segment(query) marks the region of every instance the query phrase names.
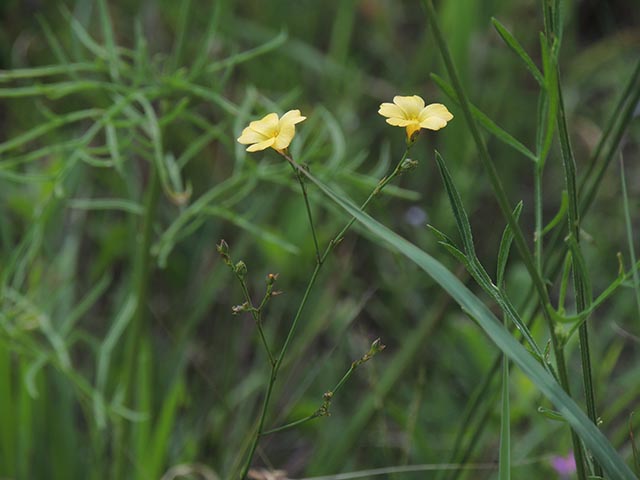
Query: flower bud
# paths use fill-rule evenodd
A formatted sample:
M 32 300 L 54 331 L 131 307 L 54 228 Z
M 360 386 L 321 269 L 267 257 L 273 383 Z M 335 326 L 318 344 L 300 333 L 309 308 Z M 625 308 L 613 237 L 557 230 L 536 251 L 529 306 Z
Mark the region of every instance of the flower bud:
M 241 280 L 245 278 L 247 274 L 247 268 L 246 264 L 242 261 L 238 261 L 235 266 L 234 270 L 236 274 Z
M 414 160 L 408 158 L 406 159 L 405 159 L 401 165 L 400 170 L 402 173 L 407 172 L 413 170 L 418 167 L 418 162 Z
M 231 260 L 229 254 L 229 247 L 225 240 L 221 239 L 219 244 L 215 247 L 220 255 L 223 259 L 224 262 L 229 265 L 231 264 Z

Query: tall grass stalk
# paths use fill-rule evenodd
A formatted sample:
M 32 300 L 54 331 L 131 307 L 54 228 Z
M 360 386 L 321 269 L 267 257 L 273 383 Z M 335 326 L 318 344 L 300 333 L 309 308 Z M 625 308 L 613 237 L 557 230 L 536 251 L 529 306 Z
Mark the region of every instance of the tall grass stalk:
M 512 214 L 512 210 L 496 169 L 490 157 L 485 143 L 478 129 L 470 107 L 469 101 L 458 76 L 445 40 L 438 23 L 437 16 L 431 0 L 422 0 L 427 12 L 428 21 L 456 93 L 468 126 L 478 150 L 479 156 L 490 181 L 495 197 L 502 213 L 513 232 L 515 245 L 528 272 L 542 307 L 542 311 L 547 323 L 554 353 L 560 382 L 566 392 L 570 395 L 570 387 L 562 343 L 557 337 L 549 308 L 550 304 L 549 296 L 541 276 L 536 267 L 521 230 Z M 586 474 L 582 466 L 583 448 L 577 435 L 573 431 L 572 438 L 578 469 L 579 480 L 586 480 Z

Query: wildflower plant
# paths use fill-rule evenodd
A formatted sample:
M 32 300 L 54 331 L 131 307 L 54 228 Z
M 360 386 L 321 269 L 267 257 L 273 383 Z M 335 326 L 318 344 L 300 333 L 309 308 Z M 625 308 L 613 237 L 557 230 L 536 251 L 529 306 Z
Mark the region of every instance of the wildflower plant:
M 0 478 L 170 479 L 185 476 L 240 479 L 296 476 L 303 463 L 306 477 L 344 472 L 344 477 L 390 474 L 438 470 L 436 480 L 456 480 L 480 454 L 495 461 L 499 479 L 521 478 L 511 454 L 524 421 L 528 429 L 526 451 L 542 455 L 527 462 L 537 478 L 552 471 L 579 479 L 637 480 L 640 463 L 635 440 L 639 417 L 630 414 L 637 402 L 637 335 L 622 329 L 638 326 L 640 279 L 634 232 L 635 163 L 622 161 L 625 141 L 637 151 L 637 134 L 632 127 L 640 97 L 640 65 L 608 82 L 620 95 L 596 145 L 581 146 L 571 134 L 572 116 L 560 65 L 569 2 L 541 0 L 540 45 L 522 45 L 498 19 L 490 20 L 505 47 L 491 50 L 515 54 L 528 78 L 525 98 L 537 88 L 537 104 L 514 97 L 501 106 L 532 140 L 518 139 L 476 106 L 454 61 L 433 0 L 421 0 L 427 45 L 419 61 L 370 63 L 394 65 L 376 78 L 349 57 L 352 30 L 402 17 L 388 14 L 393 2 L 339 2 L 326 53 L 312 45 L 296 22 L 296 39 L 262 26 L 264 19 L 246 17 L 261 4 L 256 0 L 236 10 L 234 2 L 216 1 L 206 16 L 191 2 L 159 2 L 176 35 L 168 52 L 161 42 L 147 41 L 147 16 L 128 34 L 120 1 L 75 2 L 73 14 L 62 5 L 57 23 L 45 12 L 37 42 L 26 33 L 0 52 L 0 60 L 27 66 L 49 44 L 51 64 L 0 71 L 0 338 Z M 624 225 L 607 209 L 607 234 L 625 231 L 624 253 L 604 253 L 606 268 L 595 269 L 592 245 L 614 244 L 585 222 L 604 184 L 610 193 L 620 186 Z M 405 237 L 382 221 L 381 196 L 410 199 L 429 212 Z M 345 360 L 332 347 L 357 337 L 343 334 L 354 320 L 367 333 Z M 450 1 L 447 19 L 468 13 L 469 2 Z M 347 267 L 350 254 L 365 263 L 365 282 Z M 496 199 L 477 208 L 469 209 L 470 197 L 490 191 Z M 449 80 L 422 70 L 435 62 L 440 55 Z M 320 17 L 324 2 L 308 2 L 304 21 Z M 375 36 L 376 51 L 410 55 Z M 287 0 L 273 0 L 278 22 L 288 19 Z M 498 231 L 493 265 L 485 231 Z M 306 90 L 307 72 L 322 79 L 321 88 Z M 421 80 L 411 90 L 392 96 L 409 77 Z M 363 90 L 369 97 L 367 110 L 353 113 Z M 451 126 L 435 136 L 439 151 L 420 132 L 439 130 Z M 456 376 L 456 393 L 435 382 Z M 509 170 L 518 168 L 518 188 L 509 188 Z M 306 93 L 331 92 L 324 105 Z M 530 382 L 515 390 L 514 371 Z M 350 251 L 353 229 L 365 234 Z M 24 9 L 23 2 L 10 2 L 0 10 Z M 617 158 L 620 178 L 607 174 Z M 466 336 L 473 337 L 474 348 L 465 354 Z M 442 92 L 418 96 L 435 85 Z M 366 471 L 343 472 L 365 463 Z M 450 256 L 449 268 L 435 256 Z M 625 370 L 619 381 L 610 373 Z
M 352 217 L 345 225 L 329 242 L 325 249 L 321 252 L 312 215 L 308 192 L 305 183 L 309 173 L 290 156 L 288 148 L 295 135 L 295 125 L 306 119 L 298 110 L 290 110 L 281 117 L 274 113 L 268 114 L 259 120 L 253 121 L 244 129 L 237 141 L 242 144 L 250 144 L 246 151 L 253 152 L 272 148 L 290 164 L 301 188 L 316 254 L 316 264 L 308 282 L 306 289 L 279 354 L 274 354 L 262 326 L 262 316 L 263 310 L 273 293 L 269 287 L 258 307 L 254 307 L 245 281 L 246 268 L 242 261 L 234 265 L 229 256 L 229 247 L 223 239 L 218 246 L 218 251 L 227 265 L 231 267 L 240 282 L 246 301 L 233 309 L 234 314 L 246 310 L 252 314 L 271 367 L 269 378 L 260 415 L 250 448 L 239 478 L 245 478 L 250 469 L 255 452 L 262 436 L 277 433 L 300 425 L 316 418 L 330 415 L 330 405 L 335 395 L 359 366 L 368 361 L 383 350 L 385 346 L 378 338 L 373 342 L 369 350 L 358 360 L 353 362 L 349 369 L 335 387 L 324 394 L 322 403 L 318 409 L 304 417 L 284 425 L 265 430 L 265 423 L 272 396 L 273 390 L 278 374 L 319 273 L 327 258 L 336 245 L 341 241 L 356 219 Z M 441 128 L 454 117 L 439 103 L 435 108 L 429 108 L 418 126 L 407 123 L 400 126 L 407 126 L 408 138 L 406 149 L 400 160 L 389 174 L 381 178 L 366 200 L 359 206 L 359 211 L 364 211 L 374 198 L 379 195 L 388 184 L 399 175 L 413 169 L 414 165 L 406 157 L 415 142 L 420 129 L 425 126 Z M 420 97 L 414 96 L 412 105 L 423 102 Z M 439 121 L 434 119 L 434 110 L 439 116 Z M 270 276 L 267 283 L 270 287 L 269 279 L 275 282 L 275 277 Z M 242 262 L 242 269 L 237 267 Z M 239 271 L 245 272 L 240 276 Z

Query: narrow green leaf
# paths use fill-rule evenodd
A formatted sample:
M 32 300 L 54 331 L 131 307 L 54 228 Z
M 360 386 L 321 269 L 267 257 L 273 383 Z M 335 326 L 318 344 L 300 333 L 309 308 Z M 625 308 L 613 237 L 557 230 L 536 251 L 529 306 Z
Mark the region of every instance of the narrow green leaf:
M 507 45 L 524 63 L 526 67 L 540 86 L 544 86 L 545 82 L 543 76 L 533 61 L 521 45 L 502 23 L 501 23 L 493 16 L 491 20 L 495 29 Z
M 439 230 L 435 227 L 429 224 L 426 226 L 438 237 L 439 243 L 444 244 L 442 245 L 447 244 L 451 245 L 455 247 L 455 243 L 444 233 Z
M 101 278 L 89 291 L 80 302 L 75 305 L 72 311 L 66 315 L 60 327 L 61 336 L 68 337 L 77 321 L 81 319 L 98 300 L 100 299 L 111 283 L 112 278 L 110 274 L 104 274 Z
M 77 198 L 67 200 L 67 205 L 71 208 L 86 210 L 105 210 L 122 211 L 136 215 L 143 215 L 144 208 L 141 204 L 125 199 L 114 199 L 106 198 L 102 199 L 96 198 L 88 198 L 86 199 Z
M 538 167 L 542 169 L 546 161 L 549 151 L 551 147 L 556 127 L 556 118 L 559 104 L 558 91 L 556 87 L 557 79 L 557 73 L 552 53 L 550 51 L 546 39 L 541 32 L 540 40 L 543 63 L 546 95 L 546 107 L 544 110 L 546 114 L 546 122 L 543 128 L 544 133 L 540 151 L 538 153 Z
M 114 38 L 113 25 L 107 8 L 106 0 L 98 0 L 98 5 L 100 21 L 109 63 L 110 75 L 113 80 L 119 80 L 120 76 L 119 65 L 119 59 Z
M 565 420 L 560 413 L 554 410 L 550 409 L 541 406 L 539 407 L 538 407 L 537 411 L 544 416 L 549 419 L 565 423 L 567 422 Z
M 359 210 L 356 206 L 330 189 L 303 169 L 300 169 L 324 194 L 358 221 L 378 239 L 382 244 L 399 252 L 425 271 L 430 277 L 449 293 L 460 306 L 471 313 L 488 336 L 530 379 L 543 394 L 552 402 L 581 438 L 611 477 L 620 480 L 636 480 L 635 476 L 607 439 L 568 395 L 556 381 L 499 322 L 487 307 L 460 282 L 455 275 L 427 253 Z
M 51 65 L 29 68 L 23 68 L 8 70 L 0 70 L 0 82 L 5 82 L 22 79 L 34 80 L 35 78 L 62 75 L 70 72 L 89 73 L 96 73 L 103 70 L 97 63 L 83 62 L 72 63 L 61 65 Z
M 465 210 L 462 201 L 444 161 L 436 150 L 435 158 L 449 199 L 463 244 L 465 253 L 469 256 L 475 257 L 475 248 L 473 242 L 471 227 Z
M 178 379 L 174 383 L 169 391 L 164 397 L 160 414 L 157 422 L 154 422 L 154 428 L 147 455 L 147 467 L 150 474 L 148 478 L 161 478 L 167 457 L 167 452 L 174 430 L 175 422 L 178 410 L 185 395 L 185 387 L 183 379 Z
M 449 197 L 452 210 L 456 219 L 459 231 L 462 237 L 466 255 L 461 258 L 456 253 L 457 249 L 451 245 L 444 244 L 448 251 L 461 261 L 475 280 L 487 294 L 491 296 L 502 309 L 509 320 L 513 322 L 526 339 L 539 360 L 542 361 L 543 357 L 541 352 L 529 330 L 512 304 L 505 291 L 493 283 L 489 275 L 477 257 L 473 241 L 470 224 L 459 194 L 444 161 L 436 150 L 436 161 Z M 520 213 L 517 206 L 514 211 L 514 218 L 517 223 L 518 219 L 515 215 Z M 513 230 L 509 228 L 511 238 L 509 244 L 513 239 Z
M 509 358 L 504 354 L 502 369 L 502 391 L 501 414 L 501 429 L 500 440 L 499 463 L 499 480 L 510 480 L 511 476 L 511 455 L 510 448 L 511 444 L 510 427 L 510 413 L 509 390 Z
M 179 12 L 177 18 L 177 24 L 173 51 L 171 57 L 171 65 L 174 70 L 178 69 L 181 65 L 185 41 L 187 37 L 188 23 L 189 13 L 191 9 L 191 0 L 185 0 L 179 3 Z
M 218 106 L 228 114 L 235 116 L 240 113 L 237 106 L 218 93 L 209 89 L 189 82 L 183 79 L 176 77 L 169 77 L 165 80 L 167 86 L 173 88 L 188 92 L 195 96 L 211 102 Z
M 0 88 L 0 98 L 18 98 L 44 96 L 54 99 L 59 99 L 72 94 L 91 90 L 110 89 L 118 88 L 113 84 L 98 81 L 84 80 L 78 81 L 68 81 L 39 85 L 32 85 L 20 87 L 10 87 Z
M 499 248 L 497 264 L 496 283 L 500 289 L 503 284 L 504 275 L 509 254 L 513 239 L 513 233 L 509 225 L 507 225 L 502 236 Z M 513 213 L 515 219 L 518 221 L 523 207 L 523 203 L 521 200 L 516 206 Z
M 623 207 L 629 254 L 633 266 L 637 264 L 634 243 L 634 238 L 627 191 L 626 180 L 624 165 L 622 154 L 620 154 L 620 169 L 622 193 Z M 636 269 L 633 269 L 632 277 L 638 311 L 640 314 L 640 278 Z
M 571 254 L 574 279 L 576 276 L 580 278 L 584 285 L 584 294 L 586 303 L 583 308 L 588 308 L 592 301 L 592 291 L 590 278 L 585 260 L 580 247 L 575 237 L 570 236 L 567 241 Z
M 71 123 L 79 122 L 83 120 L 96 118 L 104 114 L 104 110 L 94 109 L 81 110 L 59 116 L 43 124 L 41 124 L 15 137 L 0 144 L 0 154 L 10 150 L 16 149 L 47 134 L 48 133 Z
M 558 211 L 552 220 L 544 227 L 542 231 L 542 235 L 549 233 L 552 229 L 565 219 L 566 214 L 568 206 L 568 196 L 566 190 L 562 190 L 561 203 L 560 207 Z
M 135 296 L 130 296 L 124 304 L 116 316 L 106 336 L 99 349 L 97 360 L 95 387 L 95 393 L 93 399 L 93 409 L 99 429 L 106 427 L 106 414 L 105 403 L 106 389 L 109 370 L 111 362 L 111 354 L 116 345 L 132 318 L 136 309 L 136 301 Z
M 579 191 L 581 201 L 580 208 L 583 215 L 589 207 L 594 199 L 605 172 L 613 158 L 628 126 L 634 117 L 634 113 L 640 97 L 640 59 L 636 64 L 635 68 L 614 108 L 601 137 L 591 158 L 588 166 L 583 174 L 580 182 Z M 600 162 L 597 172 L 593 176 L 593 171 Z
M 280 47 L 286 42 L 288 35 L 285 30 L 281 30 L 274 38 L 254 48 L 232 55 L 225 59 L 213 62 L 206 68 L 207 73 L 211 73 L 243 63 L 270 52 Z
M 215 39 L 218 29 L 224 2 L 213 2 L 212 7 L 212 11 L 205 17 L 209 19 L 204 37 L 199 43 L 201 45 L 195 58 L 192 62 L 192 66 L 189 77 L 194 78 L 200 74 L 210 60 L 210 53 L 214 45 Z
M 474 117 L 483 128 L 507 145 L 511 147 L 532 161 L 537 162 L 537 156 L 523 144 L 499 126 L 473 104 L 469 104 L 471 112 Z M 432 73 L 430 76 L 443 92 L 454 102 L 459 105 L 459 99 L 451 85 L 438 75 Z

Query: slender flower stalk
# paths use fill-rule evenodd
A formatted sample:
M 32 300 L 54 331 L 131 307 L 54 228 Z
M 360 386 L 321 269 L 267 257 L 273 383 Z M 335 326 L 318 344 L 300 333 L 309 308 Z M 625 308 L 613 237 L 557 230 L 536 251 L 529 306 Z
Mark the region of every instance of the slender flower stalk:
M 269 382 L 266 389 L 258 422 L 246 459 L 239 476 L 241 480 L 245 478 L 250 467 L 261 436 L 290 428 L 322 415 L 328 409 L 328 405 L 334 393 L 339 390 L 357 367 L 372 356 L 371 351 L 359 361 L 353 363 L 350 369 L 325 399 L 322 407 L 311 415 L 281 427 L 265 431 L 264 426 L 275 383 L 305 307 L 322 267 L 331 251 L 343 238 L 356 219 L 352 217 L 333 238 L 321 254 L 312 216 L 310 203 L 304 180 L 305 171 L 288 152 L 288 148 L 295 134 L 295 125 L 305 119 L 298 110 L 291 110 L 280 118 L 275 113 L 267 115 L 258 121 L 251 122 L 238 139 L 238 143 L 249 144 L 248 151 L 256 151 L 272 148 L 285 158 L 294 170 L 302 191 L 316 251 L 316 264 L 307 285 L 280 352 L 272 361 Z M 417 138 L 420 129 L 425 128 L 436 130 L 445 126 L 453 117 L 443 105 L 435 104 L 425 107 L 424 102 L 420 97 L 412 96 L 409 102 L 403 102 L 402 97 L 395 97 L 394 101 L 399 101 L 398 110 L 381 104 L 381 114 L 400 114 L 404 112 L 406 118 L 402 121 L 396 121 L 391 117 L 387 120 L 391 125 L 404 126 L 407 130 L 407 145 L 403 155 L 392 171 L 381 179 L 359 209 L 363 212 L 371 202 L 390 182 L 404 171 L 413 167 L 415 163 L 408 159 L 408 155 Z M 416 122 L 408 117 L 411 111 L 406 111 L 410 102 L 417 110 Z M 265 348 L 270 352 L 267 344 L 263 337 Z
M 292 340 L 302 314 L 321 269 L 332 250 L 342 239 L 355 220 L 353 217 L 345 225 L 332 239 L 322 254 L 318 258 L 296 313 L 293 319 L 282 348 L 271 370 L 270 378 L 263 402 L 257 428 L 252 441 L 247 458 L 239 476 L 240 480 L 245 478 L 251 465 L 260 437 L 264 435 L 264 425 L 273 390 L 279 371 Z M 370 203 L 384 188 L 390 182 L 401 173 L 403 165 L 413 144 L 409 144 L 400 160 L 390 174 L 382 178 L 359 209 L 363 212 Z M 287 155 L 287 159 L 297 172 L 301 172 L 303 168 Z M 311 416 L 299 420 L 296 425 L 316 417 Z M 275 433 L 273 430 L 268 433 Z M 280 427 L 277 431 L 282 430 Z
M 323 405 L 313 414 L 286 425 L 265 431 L 264 426 L 274 387 L 278 374 L 290 345 L 305 307 L 322 267 L 330 253 L 343 238 L 356 219 L 352 217 L 330 241 L 321 255 L 304 178 L 307 173 L 303 167 L 297 163 L 289 153 L 288 148 L 295 135 L 295 125 L 305 119 L 298 110 L 291 110 L 279 118 L 276 113 L 269 114 L 258 121 L 251 122 L 238 139 L 238 143 L 249 144 L 248 151 L 256 151 L 273 148 L 288 162 L 294 171 L 301 188 L 310 225 L 316 253 L 316 263 L 283 345 L 279 354 L 273 360 L 264 336 L 263 341 L 271 360 L 271 373 L 263 401 L 258 424 L 239 478 L 244 479 L 248 472 L 261 436 L 293 427 L 320 416 L 327 415 L 330 402 L 334 395 L 344 384 L 356 368 L 385 347 L 378 340 L 372 344 L 370 351 L 352 365 L 333 390 L 325 394 Z M 409 152 L 415 143 L 422 128 L 437 130 L 444 127 L 453 117 L 444 105 L 440 104 L 425 105 L 421 97 L 415 95 L 410 97 L 394 97 L 394 104 L 381 104 L 379 113 L 386 117 L 389 124 L 406 128 L 407 134 L 406 148 L 401 158 L 391 172 L 380 179 L 376 186 L 359 209 L 363 212 L 391 181 L 404 172 L 414 167 L 416 163 L 408 158 Z

